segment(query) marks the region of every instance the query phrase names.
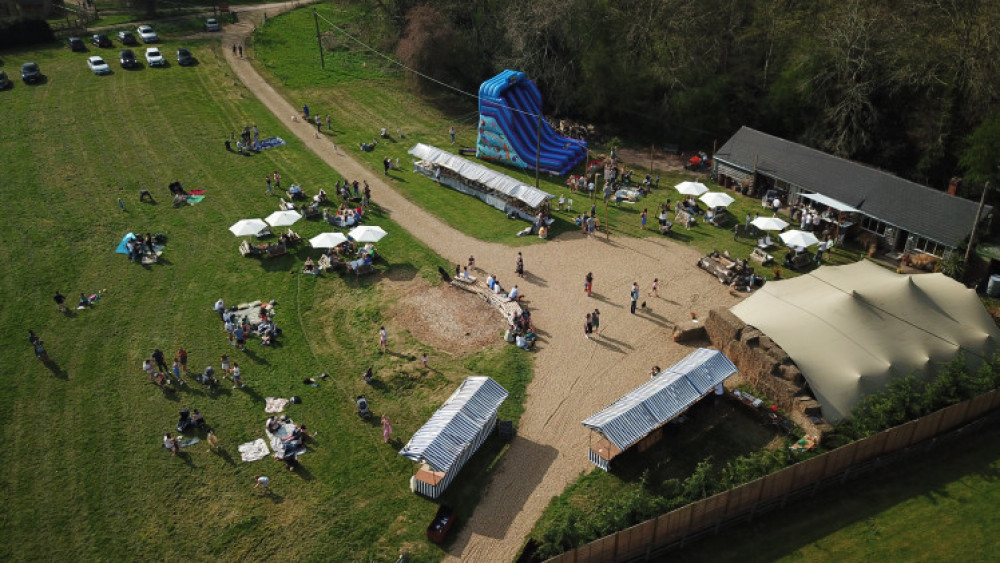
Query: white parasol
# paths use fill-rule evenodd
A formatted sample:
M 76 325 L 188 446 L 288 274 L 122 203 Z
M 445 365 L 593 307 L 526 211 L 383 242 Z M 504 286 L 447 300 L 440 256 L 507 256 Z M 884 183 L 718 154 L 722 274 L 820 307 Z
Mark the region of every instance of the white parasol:
M 338 232 L 326 232 L 311 238 L 309 241 L 312 247 L 317 248 L 333 248 L 347 241 L 346 236 Z
M 805 248 L 820 243 L 819 239 L 812 234 L 808 232 L 797 230 L 791 230 L 779 234 L 779 236 L 784 243 L 791 247 Z
M 249 236 L 256 235 L 269 228 L 268 225 L 261 218 L 240 220 L 228 229 L 236 236 Z
M 700 200 L 712 208 L 721 207 L 727 207 L 735 201 L 735 199 L 727 194 L 720 192 L 708 192 L 699 197 Z
M 675 189 L 680 193 L 686 195 L 699 196 L 709 191 L 709 189 L 703 184 L 699 182 L 686 181 L 675 185 Z
M 383 238 L 387 234 L 381 227 L 375 226 L 360 226 L 353 229 L 349 232 L 350 237 L 359 242 L 377 242 Z
M 759 217 L 750 222 L 751 224 L 761 230 L 768 231 L 780 231 L 788 226 L 788 222 L 776 217 Z
M 274 227 L 290 226 L 302 218 L 301 214 L 294 210 L 279 210 L 269 215 L 265 220 L 268 224 Z

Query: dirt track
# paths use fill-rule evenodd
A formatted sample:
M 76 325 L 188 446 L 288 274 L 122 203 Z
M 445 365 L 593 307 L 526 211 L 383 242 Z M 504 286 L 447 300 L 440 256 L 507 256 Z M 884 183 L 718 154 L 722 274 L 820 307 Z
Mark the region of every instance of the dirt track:
M 564 234 L 545 244 L 522 249 L 527 277 L 519 279 L 513 274 L 516 250 L 475 240 L 447 226 L 397 193 L 382 177 L 343 153 L 336 153 L 328 138 L 316 139 L 311 125 L 289 119 L 300 112 L 268 85 L 247 60 L 241 60 L 224 47 L 230 66 L 247 87 L 313 151 L 345 178 L 367 178 L 375 199 L 395 222 L 450 261 L 463 263 L 472 253 L 479 267 L 498 275 L 507 288 L 516 282 L 524 293 L 542 339 L 536 352 L 535 377 L 528 389 L 526 408 L 513 442 L 470 521 L 466 523 L 450 549 L 449 559 L 511 561 L 548 502 L 581 473 L 594 467 L 587 460 L 588 435 L 580 421 L 644 381 L 652 365 L 666 367 L 691 351 L 669 340 L 673 324 L 689 319 L 692 311 L 703 317 L 711 307 L 731 306 L 737 301 L 713 278 L 696 268 L 697 252 L 666 239 L 587 238 L 577 233 Z M 241 23 L 224 28 L 224 46 L 243 41 L 255 21 L 250 7 L 240 7 Z M 638 281 L 649 308 L 634 316 L 629 313 L 628 293 L 632 282 Z M 585 314 L 597 307 L 601 312 L 601 336 L 587 341 L 583 330 Z M 594 296 L 587 298 L 582 287 L 586 272 L 594 272 Z M 660 299 L 646 296 L 654 276 L 661 280 Z M 259 6 L 273 16 L 292 4 Z

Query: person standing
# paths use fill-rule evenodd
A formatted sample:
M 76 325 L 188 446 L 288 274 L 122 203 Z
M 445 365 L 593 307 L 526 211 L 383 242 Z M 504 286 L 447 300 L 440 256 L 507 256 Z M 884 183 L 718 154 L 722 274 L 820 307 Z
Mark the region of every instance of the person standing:
M 231 369 L 230 360 L 226 354 L 221 355 L 221 370 L 224 377 L 229 376 Z
M 641 221 L 641 227 L 644 231 L 646 229 L 647 219 L 647 209 L 643 209 L 640 219 Z
M 370 204 L 371 196 L 371 192 L 370 188 L 366 181 L 364 186 L 362 203 L 363 207 L 367 208 Z
M 634 282 L 632 288 L 630 292 L 630 311 L 633 316 L 636 312 L 637 302 L 639 295 L 639 290 L 637 282 Z
M 151 356 L 156 363 L 157 369 L 164 372 L 168 371 L 163 352 L 159 349 L 155 349 Z
M 332 132 L 332 125 L 331 115 L 327 113 L 326 119 L 327 129 Z
M 238 54 L 241 59 L 243 58 L 243 48 L 242 44 L 239 44 L 238 47 Z
M 315 114 L 315 119 L 314 121 L 316 126 L 317 132 L 321 132 L 321 118 L 319 114 Z
M 238 387 L 242 388 L 244 386 L 243 381 L 241 376 L 241 372 L 237 362 L 233 362 L 231 371 L 232 377 L 233 383 L 234 381 L 233 389 L 236 389 Z
M 379 349 L 381 353 L 385 353 L 387 350 L 387 332 L 383 324 L 379 330 Z
M 426 352 L 422 354 L 422 364 L 423 368 L 427 368 L 428 366 L 428 358 Z
M 270 481 L 269 477 L 263 475 L 259 475 L 254 477 L 255 484 L 253 488 L 255 489 L 259 487 L 261 488 L 261 494 L 268 495 L 268 488 Z
M 599 331 L 600 327 L 600 314 L 599 309 L 595 308 L 595 309 L 591 316 L 593 329 L 593 333 L 597 336 L 601 335 Z
M 654 278 L 651 289 L 650 294 L 659 298 L 658 288 L 659 286 L 658 278 Z
M 585 277 L 585 291 L 588 297 L 591 296 L 592 291 L 593 277 L 592 273 L 588 272 Z
M 455 144 L 456 140 L 456 131 L 454 127 L 455 126 L 451 126 L 449 130 L 450 140 L 451 138 L 451 144 Z
M 234 44 L 232 46 L 232 52 L 234 56 L 237 54 L 237 46 L 238 45 Z
M 592 321 L 592 316 L 591 312 L 586 314 L 585 329 L 585 336 L 589 341 L 591 338 L 591 334 L 593 330 Z
M 306 119 L 310 118 L 309 117 L 309 108 L 307 104 L 304 104 L 302 108 L 303 114 Z
M 276 169 L 273 173 L 272 178 L 273 179 L 274 189 L 280 190 L 281 188 L 280 182 L 281 178 L 281 177 L 277 170 Z
M 383 429 L 383 437 L 384 443 L 389 443 L 393 431 L 390 420 L 387 415 L 383 414 L 381 418 L 381 421 Z
M 389 170 L 391 166 L 391 159 L 387 157 L 383 160 L 384 174 L 384 175 L 388 176 L 389 174 Z
M 270 175 L 265 174 L 266 188 L 266 195 L 273 195 L 273 193 L 272 180 Z
M 185 383 L 181 377 L 179 359 L 175 358 L 172 365 L 171 370 L 173 374 L 179 385 L 185 385 Z
M 524 273 L 523 258 L 522 253 L 519 251 L 517 254 L 515 271 L 518 276 L 522 278 L 524 277 Z
M 177 357 L 179 361 L 181 368 L 186 376 L 188 372 L 187 367 L 188 356 L 186 350 L 180 347 L 177 352 Z
M 65 305 L 65 296 L 58 291 L 56 291 L 53 297 L 53 299 L 56 304 L 59 311 L 64 313 L 68 311 Z

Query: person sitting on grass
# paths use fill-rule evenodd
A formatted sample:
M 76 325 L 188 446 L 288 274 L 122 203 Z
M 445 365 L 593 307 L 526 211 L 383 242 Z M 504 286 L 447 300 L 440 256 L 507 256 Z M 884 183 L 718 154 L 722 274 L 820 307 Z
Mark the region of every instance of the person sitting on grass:
M 303 269 L 303 273 L 307 274 L 316 275 L 319 273 L 311 257 L 309 257 L 304 264 Z
M 364 382 L 368 384 L 372 384 L 374 378 L 373 367 L 369 366 L 363 374 L 363 378 Z
M 168 450 L 175 456 L 179 453 L 180 444 L 178 439 L 174 437 L 168 432 L 164 435 L 163 440 L 163 447 Z

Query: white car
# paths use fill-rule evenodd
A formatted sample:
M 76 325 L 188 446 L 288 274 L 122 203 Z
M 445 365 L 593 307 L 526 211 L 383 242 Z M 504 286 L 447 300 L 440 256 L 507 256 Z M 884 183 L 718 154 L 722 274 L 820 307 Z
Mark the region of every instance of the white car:
M 205 31 L 210 32 L 216 32 L 221 30 L 220 24 L 219 24 L 218 20 L 214 18 L 209 18 L 206 22 L 204 26 Z
M 160 52 L 158 48 L 151 47 L 146 49 L 145 56 L 147 63 L 150 67 L 159 66 L 166 66 L 166 61 Z
M 137 33 L 144 43 L 150 43 L 158 41 L 158 37 L 156 33 L 151 26 L 147 25 L 140 25 L 137 29 Z
M 108 64 L 99 56 L 92 56 L 87 59 L 87 66 L 97 75 L 108 74 L 112 72 Z

